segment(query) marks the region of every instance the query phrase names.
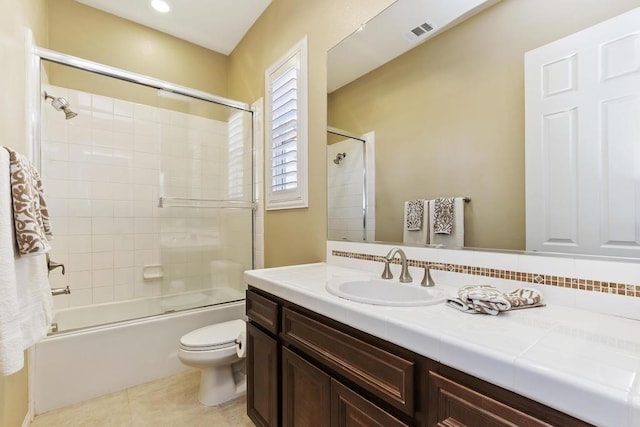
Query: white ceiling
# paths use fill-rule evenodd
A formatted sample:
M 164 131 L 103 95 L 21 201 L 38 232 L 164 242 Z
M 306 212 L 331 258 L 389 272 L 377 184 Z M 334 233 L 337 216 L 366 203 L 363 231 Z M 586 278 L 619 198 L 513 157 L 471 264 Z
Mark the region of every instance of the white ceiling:
M 354 33 L 334 47 L 328 53 L 328 92 L 330 93 L 410 50 L 436 35 L 454 26 L 473 15 L 501 0 L 458 0 L 454 1 L 432 0 L 398 0 Z M 407 35 L 414 28 L 425 23 L 430 24 L 434 29 L 418 38 L 411 40 Z
M 75 0 L 81 3 L 163 32 L 226 55 L 230 54 L 246 33 L 271 2 L 271 0 L 165 0 L 171 6 L 171 12 L 164 14 L 160 13 L 151 8 L 149 0 Z

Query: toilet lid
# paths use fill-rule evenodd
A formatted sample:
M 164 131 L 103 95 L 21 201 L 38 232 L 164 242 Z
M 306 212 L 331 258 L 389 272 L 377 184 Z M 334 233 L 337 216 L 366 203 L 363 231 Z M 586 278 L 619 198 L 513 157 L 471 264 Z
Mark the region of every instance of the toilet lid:
M 193 331 L 186 334 L 181 338 L 180 343 L 181 347 L 185 349 L 200 350 L 206 350 L 218 348 L 222 348 L 235 345 L 235 341 L 244 329 L 246 324 L 243 320 L 234 320 L 204 327 Z

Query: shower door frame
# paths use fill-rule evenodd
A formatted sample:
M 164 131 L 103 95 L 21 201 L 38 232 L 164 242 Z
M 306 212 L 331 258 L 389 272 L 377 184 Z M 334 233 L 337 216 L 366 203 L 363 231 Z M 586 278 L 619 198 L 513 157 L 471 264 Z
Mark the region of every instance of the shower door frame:
M 258 163 L 262 161 L 262 148 L 261 150 L 263 102 L 261 97 L 252 105 L 184 86 L 178 85 L 159 79 L 66 54 L 35 45 L 32 34 L 27 32 L 26 37 L 28 69 L 28 78 L 27 91 L 29 116 L 28 135 L 29 140 L 28 155 L 39 171 L 42 167 L 41 126 L 42 62 L 43 60 L 108 77 L 192 98 L 251 113 L 252 117 L 252 131 L 251 146 L 252 160 L 251 167 L 252 181 L 251 202 L 227 201 L 214 201 L 210 200 L 206 202 L 223 202 L 219 207 L 238 209 L 250 208 L 252 212 L 252 233 L 251 264 L 252 268 L 262 268 L 264 261 L 263 242 L 258 246 L 256 231 L 258 223 L 263 224 L 264 219 L 262 215 L 258 219 L 256 214 L 263 206 L 258 188 L 260 183 L 258 175 Z M 258 252 L 262 254 L 256 267 Z
M 37 89 L 32 95 L 31 114 L 32 160 L 39 170 L 41 166 L 41 135 L 40 124 L 41 120 L 40 103 L 40 96 L 42 92 L 41 81 L 42 74 L 41 70 L 42 60 L 51 62 L 90 72 L 124 81 L 189 97 L 248 112 L 254 115 L 256 111 L 248 104 L 187 87 L 170 83 L 162 80 L 84 59 L 33 45 L 32 57 L 34 60 L 30 67 L 32 74 L 33 87 Z M 252 139 L 252 150 L 255 151 L 254 137 Z M 255 166 L 252 164 L 252 175 L 255 171 Z

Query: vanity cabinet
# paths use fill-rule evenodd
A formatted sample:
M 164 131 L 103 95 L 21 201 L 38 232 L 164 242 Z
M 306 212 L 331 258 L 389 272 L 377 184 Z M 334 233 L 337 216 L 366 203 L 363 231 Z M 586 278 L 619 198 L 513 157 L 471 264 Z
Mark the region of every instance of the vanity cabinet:
M 247 408 L 249 417 L 259 426 L 335 427 L 340 426 L 428 427 L 435 426 L 588 426 L 584 422 L 457 370 L 283 300 L 251 287 L 247 292 L 247 365 L 248 385 Z
M 248 415 L 258 427 L 269 427 L 278 425 L 278 345 L 277 341 L 250 323 L 247 323 L 247 354 L 246 363 L 247 377 L 252 379 L 247 383 L 247 395 Z
M 258 427 L 274 427 L 279 425 L 279 346 L 275 336 L 278 330 L 278 304 L 253 292 L 247 292 L 246 305 L 246 312 L 249 319 L 246 332 L 247 346 L 246 368 L 248 381 L 247 386 L 247 414 Z

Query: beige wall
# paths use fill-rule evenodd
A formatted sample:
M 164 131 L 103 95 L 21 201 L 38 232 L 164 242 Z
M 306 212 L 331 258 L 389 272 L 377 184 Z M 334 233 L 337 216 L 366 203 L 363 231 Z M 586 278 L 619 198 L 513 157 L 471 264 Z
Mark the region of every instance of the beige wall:
M 274 266 L 325 260 L 326 222 L 326 174 L 325 167 L 326 145 L 326 51 L 393 1 L 391 0 L 352 0 L 347 2 L 343 0 L 274 0 L 230 56 L 229 77 L 229 97 L 251 103 L 264 95 L 264 71 L 306 34 L 308 38 L 309 58 L 309 208 L 266 212 L 265 221 L 265 266 Z
M 27 141 L 26 93 L 26 69 L 25 64 L 26 58 L 24 37 L 25 27 L 31 28 L 37 43 L 46 46 L 46 0 L 3 0 L 0 4 L 0 56 L 1 60 L 0 77 L 0 127 L 3 140 L 0 145 L 11 147 L 22 152 L 26 151 Z M 0 427 L 20 427 L 28 411 L 28 369 L 26 367 L 16 374 L 6 377 L 0 376 Z
M 402 240 L 402 204 L 404 200 L 455 195 L 468 196 L 473 199 L 466 209 L 465 233 L 467 246 L 490 248 L 525 249 L 524 144 L 524 53 L 530 50 L 638 6 L 640 0 L 591 1 L 577 0 L 504 0 L 498 4 L 332 94 L 329 98 L 329 125 L 360 133 L 374 130 L 376 134 L 376 240 L 397 242 Z
M 228 57 L 224 55 L 184 41 L 174 37 L 84 5 L 73 0 L 57 0 L 49 2 L 49 47 L 54 50 L 97 62 L 197 89 L 221 96 L 227 96 L 227 77 Z M 131 96 L 147 97 L 150 92 L 103 78 L 98 80 L 89 73 L 75 72 L 54 72 L 49 76 L 52 84 L 98 93 L 102 90 L 105 95 L 119 95 L 125 99 L 136 101 Z M 139 91 L 139 94 L 126 95 L 132 91 Z

